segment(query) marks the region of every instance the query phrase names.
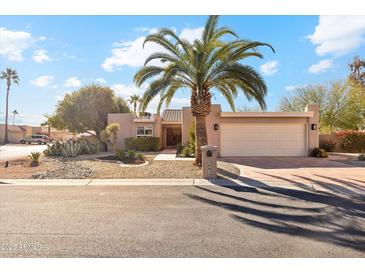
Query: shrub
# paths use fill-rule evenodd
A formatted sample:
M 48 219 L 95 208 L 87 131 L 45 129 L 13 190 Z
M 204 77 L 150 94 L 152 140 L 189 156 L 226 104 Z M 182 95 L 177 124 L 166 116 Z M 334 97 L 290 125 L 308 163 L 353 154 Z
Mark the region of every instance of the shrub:
M 117 153 L 115 154 L 118 159 L 121 160 L 125 160 L 126 158 L 126 151 L 123 149 L 119 149 L 115 152 Z
M 361 154 L 358 156 L 358 160 L 361 161 L 365 161 L 365 154 Z
M 49 144 L 47 149 L 43 152 L 45 156 L 53 156 L 74 157 L 78 155 L 87 154 L 91 154 L 98 153 L 99 151 L 99 146 L 98 144 L 94 144 L 87 140 L 83 138 L 81 138 L 77 140 L 67 140 L 69 141 L 63 143 L 59 142 L 58 141 L 52 144 Z
M 328 152 L 333 152 L 335 147 L 337 143 L 333 141 L 330 139 L 326 139 L 322 141 L 320 147 L 321 148 L 327 151 Z
M 160 138 L 156 137 L 132 137 L 130 138 L 126 138 L 125 141 L 125 145 L 126 149 L 130 150 L 141 151 L 159 151 L 160 149 Z
M 176 146 L 177 151 L 177 155 L 181 154 L 182 151 L 184 147 L 181 143 L 178 143 Z
M 181 154 L 185 157 L 190 157 L 192 156 L 194 152 L 192 148 L 193 147 L 187 146 L 185 146 L 182 150 Z
M 328 156 L 327 152 L 324 149 L 320 148 L 314 148 L 312 152 L 312 156 L 318 158 L 327 158 Z
M 144 154 L 140 153 L 137 153 L 136 156 L 137 159 L 142 161 L 143 159 L 144 161 Z
M 136 151 L 132 150 L 118 149 L 115 154 L 118 159 L 124 162 L 134 162 L 137 160 L 144 160 L 144 155 L 141 153 L 137 153 Z
M 136 159 L 136 152 L 133 150 L 128 150 L 127 153 L 127 159 L 130 161 L 135 161 Z
M 344 132 L 341 132 L 337 133 L 337 135 L 341 141 L 341 147 L 344 152 L 352 152 L 356 153 L 357 152 L 361 152 L 365 151 L 365 132 L 357 131 L 348 131 Z
M 41 152 L 31 152 L 31 154 L 27 156 L 31 159 L 31 163 L 30 166 L 33 167 L 38 166 L 39 164 L 39 159 L 41 155 Z

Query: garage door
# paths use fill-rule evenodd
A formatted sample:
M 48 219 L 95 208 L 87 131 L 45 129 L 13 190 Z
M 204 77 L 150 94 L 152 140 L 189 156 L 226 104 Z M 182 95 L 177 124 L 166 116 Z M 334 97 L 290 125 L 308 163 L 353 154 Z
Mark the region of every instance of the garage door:
M 307 156 L 307 134 L 306 125 L 302 124 L 250 124 L 228 123 L 221 123 L 221 152 L 222 156 Z

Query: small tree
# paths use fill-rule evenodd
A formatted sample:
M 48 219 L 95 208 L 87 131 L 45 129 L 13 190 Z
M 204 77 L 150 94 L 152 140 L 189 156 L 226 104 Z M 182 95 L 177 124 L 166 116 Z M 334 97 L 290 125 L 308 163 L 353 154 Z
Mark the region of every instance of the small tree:
M 102 131 L 101 136 L 102 140 L 105 142 L 111 141 L 110 142 L 113 150 L 116 150 L 117 140 L 117 134 L 120 129 L 120 125 L 117 123 L 111 123 Z
M 54 117 L 58 122 L 56 128 L 62 127 L 77 133 L 87 132 L 95 136 L 100 140 L 100 134 L 107 125 L 107 119 L 108 113 L 121 113 L 130 112 L 130 111 L 126 103 L 122 98 L 115 96 L 114 92 L 109 88 L 96 85 L 88 85 L 70 94 L 66 94 L 63 100 L 58 102 L 58 104 Z

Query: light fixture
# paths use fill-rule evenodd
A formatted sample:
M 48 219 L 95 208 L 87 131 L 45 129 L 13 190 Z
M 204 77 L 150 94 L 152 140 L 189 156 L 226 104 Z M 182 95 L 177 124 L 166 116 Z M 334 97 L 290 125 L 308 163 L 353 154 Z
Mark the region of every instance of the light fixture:
M 313 130 L 317 130 L 317 124 L 311 124 L 311 129 Z

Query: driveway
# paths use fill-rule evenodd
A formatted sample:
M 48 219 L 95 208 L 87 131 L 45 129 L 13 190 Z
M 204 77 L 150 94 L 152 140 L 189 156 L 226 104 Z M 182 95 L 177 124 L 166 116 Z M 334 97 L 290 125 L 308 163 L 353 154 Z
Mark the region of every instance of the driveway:
M 26 144 L 8 144 L 6 145 L 0 146 L 0 161 L 14 160 L 18 159 L 22 159 L 26 157 L 32 152 L 43 152 L 47 147 L 47 145 L 43 145 L 33 144 L 30 145 Z
M 340 195 L 365 195 L 365 162 L 361 162 L 356 160 L 349 160 L 343 156 L 331 156 L 327 159 L 322 159 L 307 157 L 227 157 L 222 160 L 235 164 L 240 168 L 241 174 L 239 180 L 250 186 L 261 187 L 283 187 L 297 189 L 316 191 L 325 191 Z

